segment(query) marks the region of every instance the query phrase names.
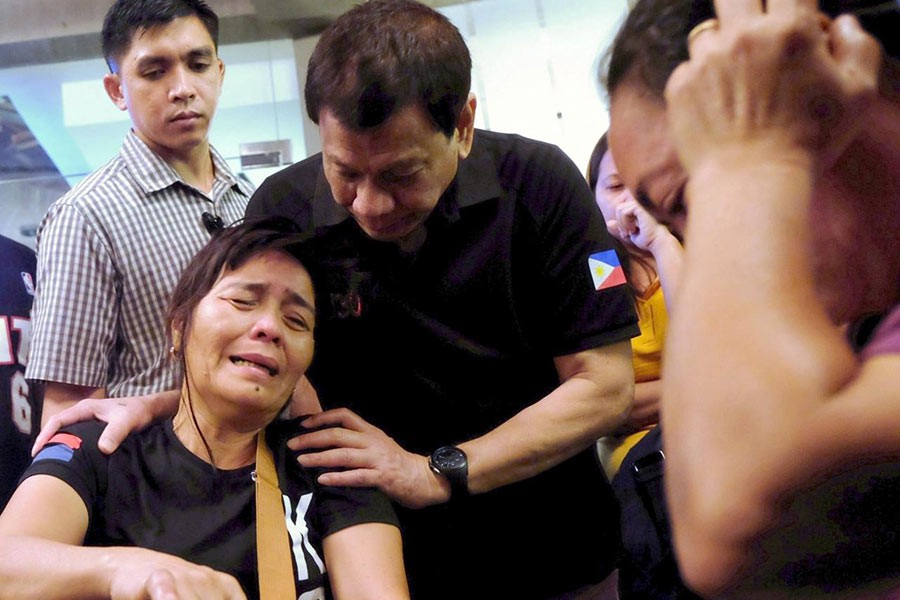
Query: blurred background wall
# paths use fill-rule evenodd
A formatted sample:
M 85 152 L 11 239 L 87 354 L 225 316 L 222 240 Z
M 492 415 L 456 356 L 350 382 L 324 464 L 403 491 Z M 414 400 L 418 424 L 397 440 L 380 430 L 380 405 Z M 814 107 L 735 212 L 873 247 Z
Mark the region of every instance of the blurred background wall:
M 34 247 L 34 231 L 47 207 L 80 179 L 114 157 L 129 127 L 128 113 L 120 112 L 106 97 L 101 80 L 107 69 L 100 52 L 100 27 L 111 0 L 1 0 L 0 5 L 0 167 L 0 233 Z M 477 127 L 516 133 L 557 144 L 584 170 L 593 144 L 608 124 L 605 97 L 597 84 L 596 65 L 626 13 L 627 0 L 473 0 L 460 2 L 428 1 L 457 25 L 470 47 L 474 60 L 473 91 L 478 98 Z M 320 150 L 317 128 L 306 117 L 302 96 L 306 63 L 322 27 L 353 4 L 354 0 L 208 0 L 221 17 L 220 54 L 226 65 L 224 89 L 210 135 L 213 145 L 227 158 L 233 169 L 256 184 L 276 170 Z

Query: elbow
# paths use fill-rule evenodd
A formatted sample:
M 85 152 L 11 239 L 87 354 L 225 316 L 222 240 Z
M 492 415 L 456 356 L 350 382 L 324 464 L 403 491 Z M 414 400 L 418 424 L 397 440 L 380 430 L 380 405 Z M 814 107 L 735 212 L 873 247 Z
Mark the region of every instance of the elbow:
M 608 395 L 610 411 L 611 413 L 609 424 L 613 427 L 609 431 L 616 431 L 628 423 L 633 411 L 635 407 L 635 386 L 633 378 L 627 378 L 614 393 Z
M 675 543 L 676 555 L 681 578 L 686 586 L 698 595 L 709 599 L 729 597 L 738 584 L 737 575 L 740 570 L 739 561 L 733 554 L 726 549 L 719 548 L 707 540 L 690 539 L 692 540 L 677 539 Z
M 688 587 L 704 598 L 733 598 L 738 591 L 744 588 L 759 558 L 757 548 L 763 525 L 762 512 L 753 510 L 749 504 L 735 501 L 735 497 L 740 496 L 739 487 L 732 487 L 730 493 L 726 490 L 719 494 L 707 487 L 700 491 L 701 499 L 690 508 L 673 503 L 671 514 L 674 546 L 681 578 Z

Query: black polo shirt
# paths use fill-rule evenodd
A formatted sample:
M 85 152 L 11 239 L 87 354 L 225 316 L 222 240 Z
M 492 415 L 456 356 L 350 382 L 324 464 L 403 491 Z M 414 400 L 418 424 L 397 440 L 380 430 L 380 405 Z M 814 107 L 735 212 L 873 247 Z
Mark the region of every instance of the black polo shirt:
M 638 333 L 631 295 L 625 284 L 597 291 L 588 258 L 613 247 L 592 195 L 578 168 L 557 147 L 517 136 L 477 130 L 471 152 L 426 222 L 427 236 L 419 251 L 405 255 L 394 244 L 371 241 L 333 200 L 319 154 L 269 177 L 254 194 L 247 209 L 247 216 L 278 215 L 293 219 L 302 229 L 315 233 L 319 257 L 329 265 L 316 281 L 319 312 L 316 336 L 317 350 L 309 375 L 325 407 L 348 406 L 413 452 L 428 454 L 440 445 L 461 443 L 491 430 L 560 385 L 553 357 L 629 339 Z M 602 579 L 613 567 L 617 544 L 616 503 L 590 449 L 530 480 L 461 502 L 401 513 L 408 572 L 416 597 L 541 597 Z

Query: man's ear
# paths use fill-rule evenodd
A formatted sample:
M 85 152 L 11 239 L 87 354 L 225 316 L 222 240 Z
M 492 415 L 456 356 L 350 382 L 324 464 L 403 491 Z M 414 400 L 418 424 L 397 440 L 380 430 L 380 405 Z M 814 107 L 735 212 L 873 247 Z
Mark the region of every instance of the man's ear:
M 125 111 L 127 110 L 125 95 L 122 89 L 121 79 L 119 75 L 115 73 L 109 73 L 104 76 L 103 81 L 104 88 L 107 94 L 112 101 L 120 110 Z
M 469 93 L 468 97 L 461 111 L 456 127 L 455 134 L 458 144 L 458 152 L 460 160 L 465 159 L 471 151 L 474 136 L 475 114 L 477 104 L 475 94 Z
M 218 63 L 219 73 L 219 95 L 221 95 L 224 83 L 225 68 L 225 64 L 221 59 L 217 59 Z

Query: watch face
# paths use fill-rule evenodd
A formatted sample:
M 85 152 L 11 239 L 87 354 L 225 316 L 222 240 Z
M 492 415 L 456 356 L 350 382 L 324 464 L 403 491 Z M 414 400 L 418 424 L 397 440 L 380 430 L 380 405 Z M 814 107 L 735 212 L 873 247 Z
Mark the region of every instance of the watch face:
M 456 447 L 446 446 L 438 449 L 432 454 L 432 459 L 435 466 L 442 470 L 453 470 L 461 468 L 467 465 L 467 460 L 463 451 Z

